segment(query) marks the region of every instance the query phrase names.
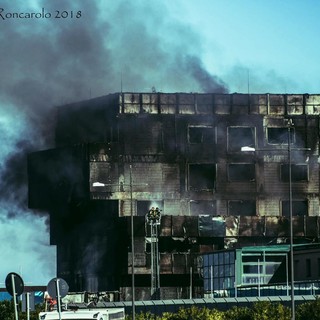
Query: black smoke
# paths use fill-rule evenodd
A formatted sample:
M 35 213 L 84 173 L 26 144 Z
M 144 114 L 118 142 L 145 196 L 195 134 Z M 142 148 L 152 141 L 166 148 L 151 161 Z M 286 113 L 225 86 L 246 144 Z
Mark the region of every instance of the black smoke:
M 20 229 L 33 227 L 30 221 L 44 218 L 36 215 L 27 208 L 27 155 L 31 152 L 54 147 L 53 135 L 55 122 L 55 107 L 68 103 L 120 91 L 150 91 L 155 87 L 158 91 L 171 92 L 227 92 L 228 90 L 221 80 L 207 72 L 200 58 L 201 52 L 201 38 L 186 24 L 173 20 L 167 7 L 171 3 L 164 1 L 98 1 L 90 0 L 78 2 L 70 1 L 14 1 L 5 0 L 1 2 L 2 13 L 37 13 L 44 9 L 52 18 L 13 18 L 1 19 L 0 48 L 1 55 L 0 64 L 1 75 L 0 80 L 0 132 L 2 136 L 2 148 L 0 152 L 1 166 L 0 174 L 1 188 L 0 199 L 2 206 L 0 213 L 0 220 L 4 222 L 11 219 L 17 221 L 16 235 L 18 240 Z M 43 262 L 48 261 L 46 245 L 47 239 L 43 239 L 43 232 L 39 232 L 39 237 L 30 240 L 31 255 L 36 255 L 32 264 L 42 261 L 39 265 L 52 268 Z M 57 13 L 67 12 L 68 18 L 56 18 Z M 42 242 L 41 249 L 34 250 L 34 242 Z

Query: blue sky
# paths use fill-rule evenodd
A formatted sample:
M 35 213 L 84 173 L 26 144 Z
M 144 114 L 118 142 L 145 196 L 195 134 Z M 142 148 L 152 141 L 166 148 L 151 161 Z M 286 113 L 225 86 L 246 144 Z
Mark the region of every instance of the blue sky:
M 182 20 L 189 21 L 191 28 L 196 29 L 203 38 L 204 46 L 203 58 L 209 70 L 221 76 L 230 87 L 231 92 L 247 92 L 247 84 L 248 74 L 252 93 L 274 92 L 279 93 L 318 93 L 320 82 L 319 76 L 320 70 L 319 58 L 320 2 L 316 0 L 308 0 L 304 1 L 296 0 L 202 0 L 194 1 L 181 1 L 180 9 L 188 14 Z
M 26 157 L 28 153 L 54 147 L 52 113 L 57 106 L 76 101 L 120 91 L 141 91 L 150 92 L 154 86 L 157 91 L 168 92 L 310 93 L 320 93 L 319 60 L 320 2 L 316 0 L 141 0 L 85 0 L 76 2 L 71 0 L 2 0 L 0 7 L 4 9 L 3 13 L 28 13 L 44 10 L 52 14 L 51 19 L 0 19 L 0 70 L 0 129 L 2 144 L 0 151 L 0 180 L 1 184 L 0 205 L 0 251 L 1 255 L 0 274 L 0 286 L 8 272 L 23 273 L 27 282 L 35 284 L 47 284 L 55 274 L 55 247 L 49 247 L 48 217 L 46 212 L 35 212 L 27 208 L 27 188 Z M 55 19 L 54 14 L 65 11 L 69 13 L 69 18 Z M 81 18 L 70 17 L 70 11 L 74 13 L 81 12 Z

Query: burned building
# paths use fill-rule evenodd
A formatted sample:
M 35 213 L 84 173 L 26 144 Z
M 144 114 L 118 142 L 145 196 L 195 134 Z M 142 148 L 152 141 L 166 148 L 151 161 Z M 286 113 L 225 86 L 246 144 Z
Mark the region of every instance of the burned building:
M 57 247 L 57 274 L 67 281 L 72 291 L 119 291 L 123 300 L 130 299 L 131 281 L 131 217 L 133 217 L 134 267 L 137 299 L 150 299 L 151 267 L 150 233 L 145 217 L 151 207 L 161 208 L 161 220 L 158 232 L 161 298 L 182 298 L 201 295 L 201 253 L 217 250 L 247 246 L 289 243 L 289 192 L 292 188 L 292 209 L 295 244 L 319 241 L 319 133 L 320 95 L 259 94 L 133 93 L 117 93 L 98 98 L 62 106 L 56 109 L 55 148 L 30 154 L 28 159 L 29 181 L 29 207 L 46 211 L 50 213 L 50 242 Z M 256 151 L 243 152 L 243 146 L 253 147 Z M 293 122 L 288 130 L 288 120 Z

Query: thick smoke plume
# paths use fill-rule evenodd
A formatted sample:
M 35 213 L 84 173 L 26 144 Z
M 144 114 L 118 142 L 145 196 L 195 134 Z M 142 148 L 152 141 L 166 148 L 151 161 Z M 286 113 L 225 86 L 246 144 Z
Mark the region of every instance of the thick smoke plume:
M 163 1 L 47 1 L 8 1 L 1 2 L 2 14 L 15 13 L 41 12 L 42 8 L 52 14 L 51 18 L 11 18 L 1 19 L 0 100 L 1 113 L 0 118 L 0 130 L 2 141 L 0 153 L 1 164 L 0 225 L 2 238 L 1 245 L 1 276 L 5 278 L 6 272 L 14 271 L 26 273 L 26 280 L 36 273 L 37 284 L 45 284 L 55 273 L 55 260 L 54 251 L 49 246 L 48 231 L 45 226 L 46 217 L 27 209 L 27 181 L 26 158 L 28 153 L 53 147 L 54 106 L 120 91 L 151 91 L 153 87 L 162 92 L 227 92 L 226 86 L 218 79 L 205 70 L 199 57 L 201 50 L 201 39 L 186 26 L 173 21 Z M 53 18 L 58 12 L 66 11 L 70 14 L 68 18 Z M 72 10 L 74 18 L 69 18 Z

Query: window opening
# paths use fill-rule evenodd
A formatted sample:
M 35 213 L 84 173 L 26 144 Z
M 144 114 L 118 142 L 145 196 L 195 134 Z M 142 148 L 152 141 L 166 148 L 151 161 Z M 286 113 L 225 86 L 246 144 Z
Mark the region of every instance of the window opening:
M 308 165 L 304 164 L 291 164 L 291 181 L 294 182 L 304 181 L 308 181 Z M 282 164 L 281 167 L 280 171 L 281 179 L 282 182 L 289 182 L 289 164 Z
M 303 201 L 295 200 L 293 201 L 292 202 L 292 215 L 295 216 L 307 216 L 308 214 L 308 201 L 306 200 Z M 287 200 L 283 201 L 282 202 L 282 216 L 290 217 L 289 210 L 289 201 Z
M 246 146 L 250 146 L 254 147 L 255 145 L 255 128 L 253 127 L 228 127 L 228 150 L 231 151 L 241 151 L 241 147 Z
M 288 128 L 284 127 L 271 127 L 267 128 L 267 139 L 269 144 L 287 144 L 288 142 Z M 293 127 L 290 131 L 290 137 L 291 143 L 294 143 L 295 139 L 295 134 L 294 129 Z
M 189 126 L 189 130 L 188 135 L 189 143 L 211 143 L 211 145 L 214 141 L 213 129 L 212 127 L 204 126 Z
M 195 191 L 207 190 L 211 190 L 214 189 L 215 184 L 216 172 L 216 166 L 213 164 L 189 164 L 189 189 Z

